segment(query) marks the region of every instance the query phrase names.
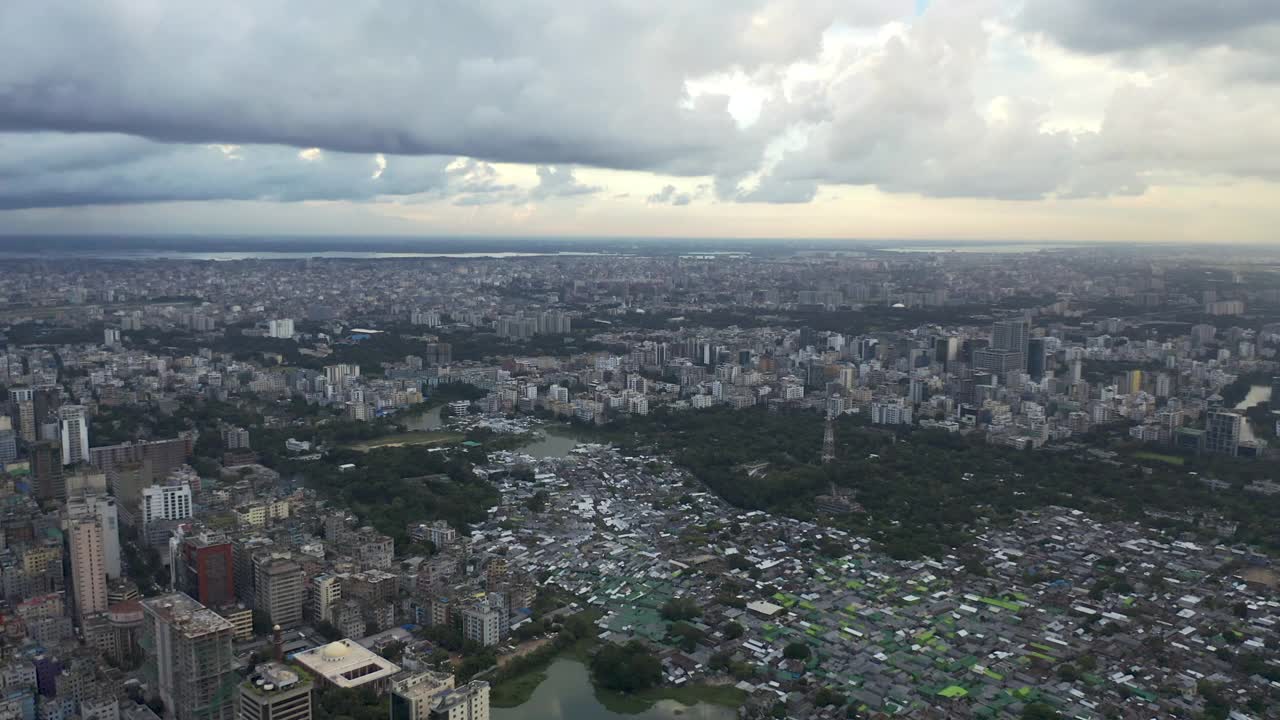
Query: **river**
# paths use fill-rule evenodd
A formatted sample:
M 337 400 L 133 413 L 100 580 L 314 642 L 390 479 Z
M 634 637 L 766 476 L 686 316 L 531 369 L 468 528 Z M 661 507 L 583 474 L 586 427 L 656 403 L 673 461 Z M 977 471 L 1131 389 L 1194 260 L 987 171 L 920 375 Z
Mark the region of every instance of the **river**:
M 1271 387 L 1263 385 L 1253 385 L 1244 399 L 1234 407 L 1239 410 L 1246 410 L 1258 404 L 1271 399 Z M 1240 441 L 1255 441 L 1257 438 L 1251 423 L 1247 419 L 1242 424 Z
M 537 688 L 528 701 L 515 708 L 491 708 L 492 720 L 602 720 L 619 719 L 642 720 L 729 720 L 738 717 L 734 709 L 714 705 L 700 704 L 690 707 L 671 701 L 661 701 L 645 712 L 633 715 L 625 715 L 608 710 L 596 699 L 586 668 L 579 662 L 560 658 L 547 668 L 547 677 Z

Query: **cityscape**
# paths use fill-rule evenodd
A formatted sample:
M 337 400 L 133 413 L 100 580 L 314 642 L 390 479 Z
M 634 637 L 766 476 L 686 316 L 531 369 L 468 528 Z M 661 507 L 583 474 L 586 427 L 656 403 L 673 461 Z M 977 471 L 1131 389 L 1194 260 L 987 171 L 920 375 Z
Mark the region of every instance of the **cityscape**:
M 745 249 L 639 253 L 603 246 L 592 253 L 497 257 L 158 259 L 11 259 L 3 269 L 3 553 L 6 713 L 15 718 L 254 720 L 576 717 L 884 717 L 1276 717 L 1280 664 L 1276 641 L 1280 492 L 1275 475 L 1280 381 L 1280 258 L 1228 261 L 1194 249 L 1124 250 L 1093 248 L 1012 252 Z
M 1280 123 L 1280 0 L 1136 0 L 218 0 L 8 0 L 0 3 L 0 720 L 1280 720 Z

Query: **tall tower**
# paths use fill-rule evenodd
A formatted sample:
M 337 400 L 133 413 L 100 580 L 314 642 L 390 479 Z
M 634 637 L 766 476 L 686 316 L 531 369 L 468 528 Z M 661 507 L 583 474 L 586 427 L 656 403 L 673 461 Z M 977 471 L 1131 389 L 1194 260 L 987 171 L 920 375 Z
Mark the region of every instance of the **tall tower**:
M 834 419 L 832 413 L 828 411 L 825 423 L 823 446 L 822 459 L 822 464 L 829 464 L 835 460 L 835 436 Z
M 105 612 L 107 608 L 106 566 L 103 530 L 97 517 L 81 516 L 68 520 L 67 527 L 72 580 L 77 616 L 82 620 L 89 616 Z

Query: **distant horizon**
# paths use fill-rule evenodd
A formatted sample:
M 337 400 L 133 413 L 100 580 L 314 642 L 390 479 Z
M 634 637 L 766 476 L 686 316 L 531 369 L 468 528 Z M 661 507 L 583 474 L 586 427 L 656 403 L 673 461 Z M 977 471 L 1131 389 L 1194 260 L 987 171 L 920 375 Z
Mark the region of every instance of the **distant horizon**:
M 1280 241 L 1214 240 L 1170 240 L 1120 241 L 1104 239 L 1003 238 L 887 237 L 845 237 L 803 236 L 789 237 L 732 236 L 544 234 L 467 234 L 463 233 L 419 234 L 403 233 L 193 233 L 176 232 L 82 233 L 52 232 L 44 233 L 26 232 L 14 233 L 0 232 L 0 243 L 27 240 L 89 240 L 192 241 L 251 242 L 257 241 L 334 243 L 357 239 L 396 242 L 456 242 L 479 241 L 582 242 L 742 243 L 747 244 L 827 244 L 980 245 L 1004 246 L 1017 245 L 1103 246 L 1122 248 L 1129 244 L 1147 247 L 1280 247 Z

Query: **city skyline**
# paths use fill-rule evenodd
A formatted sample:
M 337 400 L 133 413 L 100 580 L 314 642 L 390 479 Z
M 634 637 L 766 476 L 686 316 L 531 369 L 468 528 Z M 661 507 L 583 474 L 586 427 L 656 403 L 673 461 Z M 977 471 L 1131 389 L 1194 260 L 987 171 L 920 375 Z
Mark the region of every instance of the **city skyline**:
M 428 11 L 409 4 L 300 9 L 287 2 L 226 5 L 218 23 L 199 10 L 131 3 L 13 5 L 0 12 L 0 220 L 7 233 L 385 234 L 394 235 L 741 237 L 1272 243 L 1280 217 L 1276 135 L 1268 121 L 1280 107 L 1280 88 L 1274 77 L 1280 10 L 1261 2 L 1236 2 L 1209 11 L 1186 0 L 1151 7 L 1115 7 L 1099 1 L 797 3 L 758 1 L 728 5 L 632 7 L 622 2 L 596 3 L 579 14 L 555 3 L 477 4 Z

